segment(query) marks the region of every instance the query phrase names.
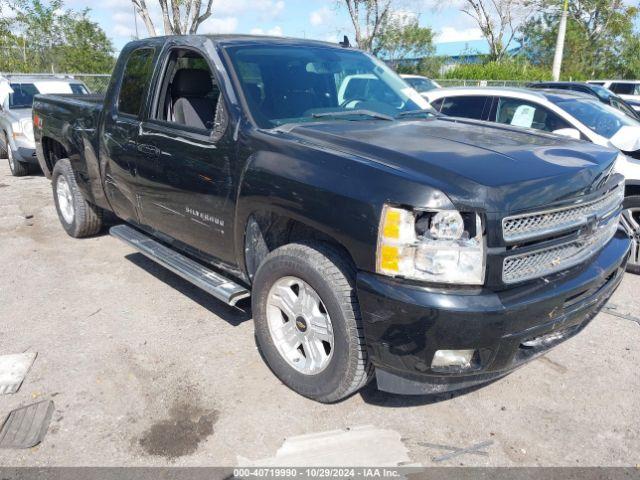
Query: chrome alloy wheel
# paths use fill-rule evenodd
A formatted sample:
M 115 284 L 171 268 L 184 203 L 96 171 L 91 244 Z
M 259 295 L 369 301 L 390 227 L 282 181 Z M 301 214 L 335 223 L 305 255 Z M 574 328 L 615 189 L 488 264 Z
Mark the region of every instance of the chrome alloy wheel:
M 74 217 L 74 210 L 73 197 L 68 183 L 66 179 L 63 175 L 57 177 L 56 187 L 56 191 L 59 209 L 65 222 L 69 225 L 73 223 Z
M 634 267 L 640 267 L 640 207 L 633 207 L 624 210 L 622 213 L 621 222 L 627 232 L 631 237 L 632 244 L 631 247 L 631 252 L 628 264 Z
M 271 287 L 267 299 L 267 321 L 270 334 L 278 351 L 291 367 L 306 375 L 314 375 L 323 371 L 327 366 L 332 358 L 334 346 L 334 337 L 332 324 L 326 308 L 316 291 L 304 281 L 296 277 L 288 276 L 280 279 Z

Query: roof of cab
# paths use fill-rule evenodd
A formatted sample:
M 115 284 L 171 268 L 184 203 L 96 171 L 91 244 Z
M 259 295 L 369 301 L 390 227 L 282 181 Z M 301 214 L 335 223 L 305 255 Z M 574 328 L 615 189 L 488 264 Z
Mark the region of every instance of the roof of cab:
M 162 36 L 132 41 L 128 45 L 142 45 L 152 43 L 162 43 L 172 40 L 181 40 L 188 43 L 189 39 L 206 38 L 221 46 L 244 45 L 262 45 L 266 44 L 279 45 L 304 46 L 320 46 L 336 48 L 343 48 L 339 44 L 316 40 L 284 37 L 244 34 L 213 34 L 209 35 L 184 35 Z

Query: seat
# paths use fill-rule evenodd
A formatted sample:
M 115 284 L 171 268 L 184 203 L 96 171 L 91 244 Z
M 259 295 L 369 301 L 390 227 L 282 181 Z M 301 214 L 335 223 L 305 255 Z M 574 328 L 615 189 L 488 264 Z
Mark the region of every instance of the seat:
M 181 69 L 176 72 L 171 86 L 172 108 L 172 121 L 179 124 L 200 129 L 212 129 L 214 124 L 216 102 L 219 91 L 213 84 L 209 71 L 198 69 Z

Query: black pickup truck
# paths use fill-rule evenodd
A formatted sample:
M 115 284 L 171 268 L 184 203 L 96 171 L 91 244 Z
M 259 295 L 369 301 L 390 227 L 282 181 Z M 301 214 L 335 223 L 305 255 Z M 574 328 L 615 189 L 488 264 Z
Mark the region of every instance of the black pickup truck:
M 322 402 L 339 401 L 375 378 L 381 390 L 409 394 L 442 392 L 484 383 L 502 376 L 584 329 L 621 282 L 631 242 L 618 227 L 624 180 L 616 171 L 616 152 L 590 144 L 505 126 L 443 117 L 383 63 L 356 49 L 312 41 L 246 36 L 184 36 L 133 41 L 123 49 L 105 97 L 38 96 L 34 104 L 34 127 L 39 163 L 52 181 L 55 202 L 63 228 L 74 238 L 99 233 L 104 213 L 110 211 L 125 222 L 110 229 L 111 234 L 232 306 L 250 296 L 257 343 L 274 374 L 295 391 Z M 599 361 L 585 352 L 584 362 Z

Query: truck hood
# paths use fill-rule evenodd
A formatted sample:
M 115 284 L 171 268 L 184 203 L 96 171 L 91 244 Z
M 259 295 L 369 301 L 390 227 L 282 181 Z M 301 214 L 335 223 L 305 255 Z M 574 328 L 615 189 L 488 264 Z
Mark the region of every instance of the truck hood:
M 329 122 L 297 125 L 289 132 L 300 140 L 369 160 L 442 191 L 459 207 L 463 205 L 491 212 L 511 212 L 532 209 L 568 200 L 597 189 L 609 173 L 617 155 L 616 151 L 589 143 L 489 123 L 440 118 L 427 120 L 388 122 L 381 121 Z

